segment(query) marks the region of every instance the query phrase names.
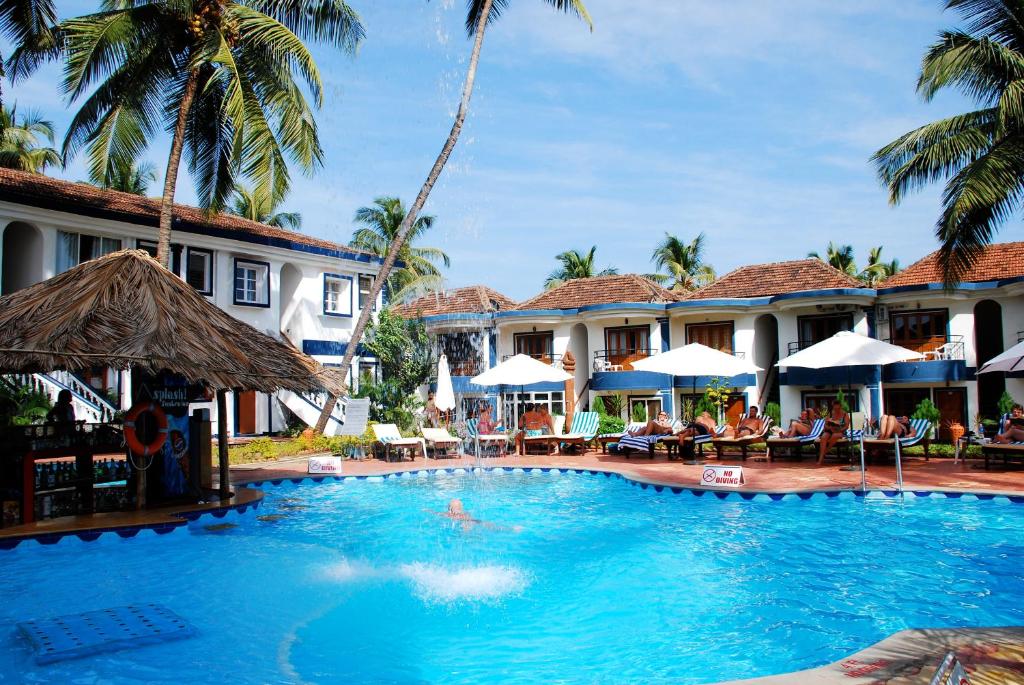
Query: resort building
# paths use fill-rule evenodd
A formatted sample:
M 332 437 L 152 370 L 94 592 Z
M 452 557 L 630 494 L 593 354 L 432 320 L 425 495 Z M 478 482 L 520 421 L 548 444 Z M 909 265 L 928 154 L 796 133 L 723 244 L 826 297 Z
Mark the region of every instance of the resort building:
M 637 274 L 574 279 L 516 305 L 468 296 L 470 292 L 492 292 L 478 286 L 424 298 L 402 308 L 403 316 L 422 314 L 452 363 L 455 394 L 474 399 L 488 394 L 467 382 L 471 376 L 518 352 L 559 366 L 570 350 L 575 358 L 576 403 L 587 407 L 600 400 L 629 412 L 639 403 L 649 417 L 662 408 L 678 417 L 685 401 L 703 393 L 711 378 L 671 376 L 633 370 L 632 361 L 694 342 L 752 360 L 763 371 L 732 379 L 726 414 L 733 422 L 748 406 L 779 402 L 784 420 L 795 417 L 803 407 L 824 407 L 841 389 L 855 412 L 910 414 L 922 399 L 931 399 L 941 412 L 940 437 L 946 438 L 945 424 L 954 420 L 970 426 L 978 412 L 993 418 L 996 404 L 1004 389 L 1017 399 L 1024 398 L 1024 375 L 976 375 L 977 366 L 1024 338 L 1024 243 L 1002 243 L 988 247 L 960 286 L 948 293 L 942 288 L 936 253 L 927 256 L 875 289 L 815 258 L 744 266 L 691 293 L 673 293 Z M 831 369 L 776 368 L 778 360 L 843 331 L 854 331 L 922 352 L 925 360 L 888 365 Z M 546 404 L 553 413 L 565 412 L 564 384 L 539 384 L 491 389 L 491 398 L 501 391 L 503 416 L 515 420 L 523 402 Z M 479 350 L 465 367 L 455 349 Z M 471 336 L 471 344 L 447 342 L 447 335 Z
M 343 245 L 228 215 L 208 215 L 194 207 L 175 205 L 170 269 L 229 314 L 262 332 L 288 342 L 327 365 L 339 363 L 346 350 L 353 325 L 363 307 L 380 308 L 381 301 L 368 302 L 370 288 L 381 263 L 377 257 Z M 79 263 L 120 249 L 139 248 L 155 255 L 160 200 L 0 168 L 0 283 L 4 295 L 51 277 Z M 61 372 L 24 379 L 53 394 L 66 386 L 73 391 L 78 417 L 96 420 L 126 405 L 129 396 L 128 374 L 97 368 L 92 373 L 79 376 Z M 315 400 L 285 392 L 273 397 L 253 392 L 231 393 L 228 425 L 230 434 L 256 434 L 283 430 L 288 416 L 283 406 L 307 422 L 319 415 Z M 355 385 L 363 372 L 376 373 L 375 359 L 357 356 L 350 379 Z M 216 403 L 208 403 L 212 416 L 216 420 Z M 68 293 L 69 306 L 74 302 L 74 293 Z

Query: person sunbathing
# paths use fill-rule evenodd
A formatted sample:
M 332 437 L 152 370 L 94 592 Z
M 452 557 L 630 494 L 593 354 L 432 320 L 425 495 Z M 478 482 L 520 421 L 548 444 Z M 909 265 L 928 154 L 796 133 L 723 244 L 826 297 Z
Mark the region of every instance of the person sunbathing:
M 709 412 L 704 411 L 693 421 L 686 426 L 678 435 L 680 445 L 687 440 L 698 436 L 709 435 L 713 435 L 717 427 Z
M 732 438 L 740 438 L 749 437 L 761 433 L 763 426 L 763 420 L 758 415 L 758 406 L 751 406 L 747 415 L 740 420 L 735 428 L 728 426 L 723 433 L 723 437 Z
M 527 404 L 525 413 L 521 416 L 520 423 L 521 430 L 516 436 L 516 444 L 518 453 L 523 453 L 524 441 L 524 437 L 534 437 L 544 435 L 548 433 L 548 420 L 539 412 L 535 410 L 535 405 L 531 404 Z
M 784 438 L 794 438 L 809 435 L 813 425 L 814 419 L 814 415 L 813 410 L 809 409 L 802 410 L 798 419 L 792 420 L 788 431 L 779 432 L 779 437 Z
M 845 431 L 850 427 L 850 417 L 838 400 L 833 400 L 831 411 L 827 418 L 819 440 L 819 454 L 818 465 L 824 464 L 825 455 L 843 439 Z
M 903 416 L 883 415 L 879 421 L 879 429 L 878 438 L 884 440 L 896 438 L 907 438 L 916 436 L 916 431 L 907 416 Z
M 639 436 L 658 435 L 671 435 L 673 431 L 672 420 L 666 411 L 660 411 L 656 418 L 650 421 L 642 428 L 630 431 L 631 435 Z
M 1024 441 L 1024 409 L 1019 403 L 1013 406 L 1010 416 L 1003 423 L 1001 432 L 993 438 L 993 442 L 1001 444 L 1006 444 Z

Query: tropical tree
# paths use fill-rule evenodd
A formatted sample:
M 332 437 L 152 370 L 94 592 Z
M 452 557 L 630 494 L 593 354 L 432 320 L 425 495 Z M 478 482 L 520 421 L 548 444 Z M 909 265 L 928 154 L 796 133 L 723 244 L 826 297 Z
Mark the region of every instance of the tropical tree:
M 474 38 L 459 106 L 450 132 L 424 183 L 416 197 L 386 255 L 380 269 L 378 278 L 374 280 L 370 295 L 371 302 L 379 295 L 418 216 L 457 142 L 467 115 L 486 27 L 498 18 L 510 0 L 469 0 L 466 22 L 466 32 Z M 353 329 L 339 371 L 341 378 L 347 378 L 357 348 L 371 314 L 371 308 L 367 307 L 362 310 Z M 582 0 L 543 0 L 557 10 L 573 14 L 584 21 L 592 28 L 592 23 Z M 319 432 L 323 431 L 336 403 L 336 398 L 332 398 L 326 403 L 316 427 Z
M 816 258 L 849 275 L 856 276 L 858 273 L 854 258 L 854 252 L 852 246 L 848 245 L 835 245 L 830 241 L 828 245 L 824 256 L 814 251 L 808 253 L 808 257 L 812 258 Z
M 872 287 L 901 271 L 898 259 L 894 259 L 889 262 L 883 262 L 881 256 L 882 246 L 870 248 L 867 266 L 859 272 L 857 277 L 866 284 Z
M 441 248 L 417 246 L 413 244 L 434 226 L 435 216 L 424 215 L 417 218 L 398 253 L 398 258 L 404 266 L 392 270 L 385 285 L 389 300 L 397 301 L 440 289 L 443 280 L 438 263 L 450 267 L 450 258 Z M 371 207 L 360 207 L 355 214 L 354 221 L 361 226 L 353 232 L 350 246 L 367 251 L 384 258 L 397 235 L 408 213 L 398 197 L 377 197 Z
M 301 230 L 302 224 L 302 218 L 300 212 L 277 212 L 279 202 L 275 202 L 271 196 L 249 189 L 239 184 L 236 188 L 230 205 L 227 209 L 228 213 L 272 226 L 297 231 Z
M 143 196 L 147 195 L 150 184 L 156 182 L 157 178 L 155 164 L 148 162 L 137 163 L 127 160 L 119 159 L 105 170 L 105 176 L 99 179 L 92 179 L 91 183 L 100 187 Z
M 356 12 L 340 0 L 103 0 L 100 12 L 60 22 L 58 26 L 66 56 L 62 89 L 71 102 L 83 101 L 68 130 L 62 151 L 66 160 L 86 148 L 91 177 L 105 177 L 107 169 L 126 160 L 137 160 L 161 127 L 172 134 L 159 216 L 158 260 L 167 265 L 175 187 L 183 151 L 202 207 L 218 212 L 225 207 L 239 178 L 248 178 L 257 190 L 279 201 L 290 186 L 286 157 L 306 173 L 321 165 L 322 154 L 315 122 L 302 86 L 306 87 L 316 106 L 322 103 L 322 84 L 318 68 L 304 41 L 322 42 L 352 53 L 364 34 Z M 22 45 L 10 61 L 14 78 L 27 74 L 53 54 Z
M 665 237 L 655 248 L 651 258 L 657 268 L 665 273 L 650 274 L 648 277 L 676 291 L 685 292 L 694 291 L 715 280 L 716 275 L 713 267 L 703 261 L 704 233 L 699 233 L 689 244 L 679 238 L 666 232 Z
M 31 46 L 36 52 L 46 49 L 53 49 L 57 43 L 51 31 L 56 21 L 56 8 L 53 0 L 0 0 L 0 35 L 13 44 Z M 0 57 L 0 79 L 5 76 L 3 59 Z M 0 132 L 5 127 L 0 121 Z M 2 106 L 2 97 L 0 97 L 0 106 Z
M 872 158 L 880 179 L 887 185 L 891 204 L 899 204 L 907 194 L 937 181 L 945 181 L 941 213 L 936 225 L 936 234 L 940 242 L 939 261 L 946 286 L 952 286 L 965 275 L 1003 222 L 1021 211 L 1024 201 L 1024 3 L 1020 0 L 946 0 L 945 7 L 956 11 L 964 21 L 964 29 L 944 31 L 924 55 L 916 91 L 928 102 L 944 89 L 956 89 L 975 103 L 978 109 L 936 121 L 909 132 L 877 151 Z
M 561 266 L 552 271 L 545 281 L 544 285 L 545 289 L 551 289 L 560 285 L 566 281 L 574 279 L 617 274 L 617 269 L 613 267 L 608 267 L 598 272 L 596 268 L 595 256 L 596 252 L 596 246 L 592 246 L 589 251 L 585 254 L 577 250 L 569 250 L 556 255 L 556 259 L 561 262 Z
M 48 166 L 60 166 L 61 162 L 60 154 L 52 147 L 54 141 L 53 123 L 43 119 L 38 113 L 31 112 L 18 118 L 16 108 L 8 109 L 0 104 L 0 167 L 35 173 L 43 173 Z

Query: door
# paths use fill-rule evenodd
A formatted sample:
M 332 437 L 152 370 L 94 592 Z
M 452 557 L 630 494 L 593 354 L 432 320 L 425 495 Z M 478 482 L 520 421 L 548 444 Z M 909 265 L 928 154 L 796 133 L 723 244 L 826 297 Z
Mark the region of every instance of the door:
M 607 359 L 609 363 L 623 366 L 623 370 L 632 370 L 631 362 L 650 356 L 649 341 L 649 327 L 639 327 L 606 329 L 606 335 Z
M 968 418 L 966 414 L 966 392 L 964 388 L 945 388 L 934 390 L 935 403 L 940 413 L 938 432 L 939 439 L 943 441 L 952 441 L 948 427 L 949 423 L 953 421 L 958 422 L 966 428 L 968 424 Z
M 244 435 L 256 433 L 256 391 L 235 392 L 236 416 L 236 433 Z

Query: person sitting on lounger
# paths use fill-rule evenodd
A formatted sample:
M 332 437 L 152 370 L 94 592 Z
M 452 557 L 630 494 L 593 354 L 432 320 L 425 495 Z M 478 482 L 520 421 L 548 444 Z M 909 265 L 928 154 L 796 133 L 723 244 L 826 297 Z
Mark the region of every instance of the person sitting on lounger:
M 850 427 L 850 415 L 844 411 L 842 404 L 837 400 L 833 400 L 831 410 L 819 439 L 819 456 L 818 465 L 823 464 L 825 456 L 844 436 L 845 431 Z
M 908 416 L 901 416 L 883 415 L 879 421 L 879 429 L 878 438 L 884 440 L 896 438 L 907 438 L 916 436 L 916 432 Z
M 477 427 L 478 434 L 483 435 L 490 435 L 495 433 L 497 426 L 492 416 L 492 412 L 491 405 L 487 402 L 482 402 L 479 406 L 479 413 Z
M 812 428 L 814 420 L 813 410 L 809 409 L 802 410 L 798 419 L 792 420 L 788 431 L 781 432 L 778 437 L 785 438 L 794 438 L 808 435 Z
M 636 429 L 630 432 L 631 435 L 641 436 L 654 435 L 671 435 L 673 431 L 672 422 L 671 418 L 667 412 L 661 410 L 656 418 L 650 421 L 642 428 Z
M 1019 404 L 1013 405 L 1013 407 L 1010 415 L 1001 427 L 1002 431 L 993 438 L 993 442 L 1002 444 L 1006 444 L 1024 441 L 1024 408 Z
M 542 405 L 538 405 L 538 412 L 541 418 L 544 423 L 547 434 L 552 435 L 555 433 L 554 424 L 554 418 L 549 412 L 547 405 L 540 404 Z
M 537 437 L 548 433 L 548 421 L 541 413 L 536 410 L 535 405 L 531 403 L 526 405 L 526 410 L 520 419 L 520 426 L 521 430 L 516 437 L 517 450 L 522 451 L 524 437 Z
M 693 421 L 686 426 L 678 435 L 680 443 L 698 436 L 714 434 L 717 427 L 709 412 L 704 411 Z
M 740 420 L 735 428 L 730 426 L 725 429 L 722 437 L 733 438 L 744 438 L 760 434 L 763 428 L 763 419 L 758 416 L 758 406 L 751 406 L 747 415 Z

